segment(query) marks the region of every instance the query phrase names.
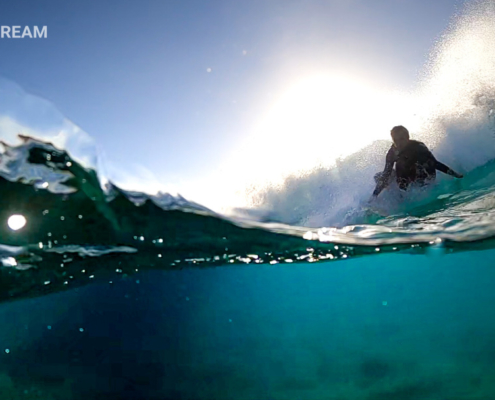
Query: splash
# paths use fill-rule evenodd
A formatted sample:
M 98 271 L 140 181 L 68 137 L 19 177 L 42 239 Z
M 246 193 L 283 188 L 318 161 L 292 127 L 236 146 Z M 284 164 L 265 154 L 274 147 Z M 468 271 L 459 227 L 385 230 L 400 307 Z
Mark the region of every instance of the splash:
M 46 100 L 28 93 L 14 83 L 0 77 L 0 135 L 3 141 L 11 145 L 21 143 L 23 135 L 51 142 L 57 147 L 66 149 L 71 152 L 72 157 L 83 165 L 93 168 L 99 168 L 98 153 L 94 140 L 78 126 L 66 118 L 59 110 Z

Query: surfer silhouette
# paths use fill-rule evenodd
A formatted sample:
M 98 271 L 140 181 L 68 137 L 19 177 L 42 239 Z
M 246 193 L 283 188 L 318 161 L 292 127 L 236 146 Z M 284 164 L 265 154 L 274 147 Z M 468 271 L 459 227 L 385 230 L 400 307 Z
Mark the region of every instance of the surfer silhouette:
M 401 190 L 406 190 L 412 182 L 421 185 L 425 185 L 433 181 L 436 177 L 436 170 L 460 179 L 464 176 L 456 172 L 444 164 L 436 160 L 424 143 L 410 139 L 408 130 L 402 126 L 395 126 L 391 131 L 391 136 L 394 143 L 391 147 L 386 156 L 386 164 L 383 171 L 375 175 L 376 186 L 372 197 L 378 196 L 383 189 L 389 185 L 392 176 L 394 163 L 395 165 L 395 177 L 398 185 Z

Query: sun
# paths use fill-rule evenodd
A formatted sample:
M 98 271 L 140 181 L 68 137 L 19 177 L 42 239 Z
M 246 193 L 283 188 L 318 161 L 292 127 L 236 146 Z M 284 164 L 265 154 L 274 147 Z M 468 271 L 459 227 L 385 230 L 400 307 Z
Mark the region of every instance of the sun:
M 287 175 L 310 170 L 316 166 L 333 164 L 337 158 L 349 155 L 378 139 L 389 139 L 390 128 L 398 123 L 407 124 L 401 116 L 411 108 L 405 105 L 405 98 L 380 90 L 357 79 L 342 75 L 319 74 L 304 78 L 291 85 L 287 90 L 279 95 L 274 103 L 260 119 L 244 149 L 245 154 L 256 154 L 257 161 L 249 166 L 249 173 L 257 172 L 265 178 Z

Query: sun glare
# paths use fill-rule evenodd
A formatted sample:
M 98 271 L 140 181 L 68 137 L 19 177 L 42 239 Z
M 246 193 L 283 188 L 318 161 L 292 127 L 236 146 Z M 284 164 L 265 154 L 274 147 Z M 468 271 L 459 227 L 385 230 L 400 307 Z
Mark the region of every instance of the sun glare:
M 268 179 L 309 170 L 318 165 L 332 165 L 337 158 L 349 155 L 378 139 L 389 139 L 390 128 L 397 124 L 408 124 L 404 116 L 411 113 L 410 107 L 404 104 L 408 101 L 405 97 L 383 92 L 355 79 L 342 76 L 317 75 L 299 81 L 279 96 L 272 107 L 268 110 L 256 127 L 246 147 L 247 153 L 257 155 L 256 165 L 250 164 L 248 172 L 251 176 L 258 165 L 258 175 Z
M 9 227 L 13 230 L 15 231 L 21 229 L 25 226 L 27 222 L 26 218 L 23 215 L 15 214 L 9 217 L 7 222 Z

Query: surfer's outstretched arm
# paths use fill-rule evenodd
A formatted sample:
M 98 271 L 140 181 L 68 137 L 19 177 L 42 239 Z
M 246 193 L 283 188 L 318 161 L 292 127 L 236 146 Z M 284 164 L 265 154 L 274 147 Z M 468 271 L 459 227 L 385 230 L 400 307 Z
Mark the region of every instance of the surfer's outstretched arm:
M 449 167 L 442 163 L 436 160 L 435 161 L 435 168 L 440 171 L 446 174 L 453 176 L 457 178 L 461 178 L 464 176 L 463 175 L 456 172 Z
M 378 182 L 373 193 L 373 197 L 378 196 L 381 191 L 388 185 L 390 180 L 390 176 L 393 170 L 393 166 L 396 160 L 396 151 L 393 145 L 387 154 L 386 159 L 386 164 L 383 172 L 379 174 L 375 179 Z

